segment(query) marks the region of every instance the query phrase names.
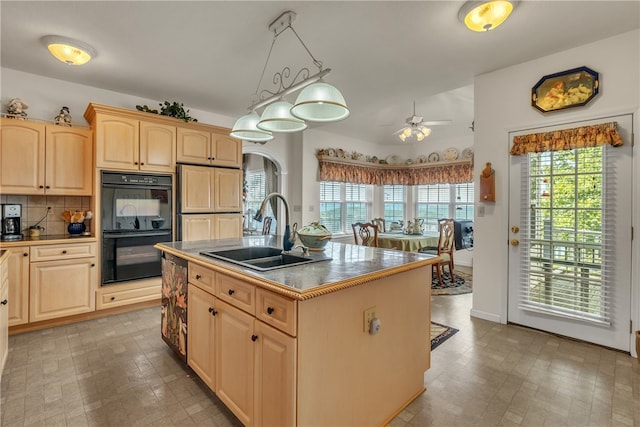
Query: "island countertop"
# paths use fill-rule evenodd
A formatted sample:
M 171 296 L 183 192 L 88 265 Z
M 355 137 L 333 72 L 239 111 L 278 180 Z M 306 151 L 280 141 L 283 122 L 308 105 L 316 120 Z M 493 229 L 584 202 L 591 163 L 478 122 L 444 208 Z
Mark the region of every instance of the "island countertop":
M 322 295 L 435 263 L 439 258 L 435 256 L 389 249 L 382 249 L 342 243 L 329 242 L 323 252 L 309 252 L 309 257 L 328 256 L 331 260 L 316 262 L 266 271 L 256 271 L 233 263 L 213 259 L 199 253 L 204 251 L 257 246 L 282 247 L 282 236 L 267 235 L 265 236 L 249 236 L 237 239 L 208 240 L 184 242 L 159 243 L 154 246 L 161 251 L 246 281 L 298 300 L 305 300 Z M 301 249 L 294 249 L 291 254 L 301 255 Z

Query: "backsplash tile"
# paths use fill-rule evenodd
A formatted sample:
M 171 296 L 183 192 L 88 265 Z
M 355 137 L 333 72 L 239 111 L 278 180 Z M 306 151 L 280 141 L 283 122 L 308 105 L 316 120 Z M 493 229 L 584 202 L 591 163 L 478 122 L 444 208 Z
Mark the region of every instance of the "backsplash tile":
M 62 212 L 66 210 L 72 211 L 85 211 L 91 209 L 92 197 L 88 196 L 52 196 L 34 195 L 30 196 L 22 195 L 2 195 L 0 198 L 0 203 L 16 203 L 22 205 L 22 223 L 23 233 L 28 236 L 30 226 L 34 225 L 44 217 L 39 225 L 45 228 L 41 231 L 41 235 L 58 235 L 67 233 L 67 224 L 61 217 Z M 86 221 L 87 229 L 92 230 L 91 221 Z M 47 206 L 52 208 L 47 215 Z

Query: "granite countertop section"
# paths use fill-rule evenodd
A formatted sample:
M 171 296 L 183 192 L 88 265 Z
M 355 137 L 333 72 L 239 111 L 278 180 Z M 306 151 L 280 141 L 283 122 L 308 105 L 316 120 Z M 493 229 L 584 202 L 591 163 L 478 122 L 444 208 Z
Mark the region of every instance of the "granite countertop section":
M 235 264 L 200 255 L 201 251 L 217 250 L 255 246 L 263 246 L 282 247 L 282 236 L 252 236 L 236 239 L 209 240 L 184 242 L 160 243 L 154 246 L 163 251 L 232 276 L 296 299 L 304 300 L 399 273 L 405 271 L 430 265 L 437 261 L 439 257 L 423 254 L 387 249 L 381 249 L 341 243 L 329 242 L 323 252 L 310 252 L 308 257 L 331 257 L 330 261 L 322 261 L 266 271 L 258 271 Z M 301 256 L 301 249 L 295 249 L 290 253 Z
M 65 234 L 59 235 L 42 235 L 39 237 L 31 237 L 26 235 L 20 240 L 14 240 L 0 241 L 0 248 L 7 248 L 24 246 L 43 245 L 67 243 L 72 243 L 78 241 L 97 241 L 96 236 L 88 236 Z

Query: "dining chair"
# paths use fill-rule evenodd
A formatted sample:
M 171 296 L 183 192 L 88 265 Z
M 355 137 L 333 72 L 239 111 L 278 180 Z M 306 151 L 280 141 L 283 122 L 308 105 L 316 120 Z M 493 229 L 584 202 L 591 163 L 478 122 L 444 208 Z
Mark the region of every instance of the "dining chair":
M 358 222 L 352 224 L 353 231 L 355 244 L 365 246 L 378 247 L 378 226 L 369 222 L 367 223 Z
M 270 234 L 271 227 L 273 218 L 270 216 L 266 216 L 265 218 L 264 216 L 263 222 L 262 235 L 266 235 Z
M 386 232 L 386 228 L 385 219 L 383 218 L 375 218 L 371 220 L 371 223 L 378 226 L 378 231 L 382 233 L 384 233 Z
M 442 275 L 444 272 L 444 265 L 448 266 L 450 276 L 452 281 L 454 280 L 454 259 L 453 255 L 455 243 L 454 220 L 452 219 L 440 219 L 438 222 L 438 228 L 439 232 L 438 245 L 435 247 L 426 247 L 422 248 L 417 252 L 429 254 L 437 255 L 442 259 L 437 263 L 432 265 L 432 269 L 434 269 L 437 275 L 439 284 L 443 287 Z

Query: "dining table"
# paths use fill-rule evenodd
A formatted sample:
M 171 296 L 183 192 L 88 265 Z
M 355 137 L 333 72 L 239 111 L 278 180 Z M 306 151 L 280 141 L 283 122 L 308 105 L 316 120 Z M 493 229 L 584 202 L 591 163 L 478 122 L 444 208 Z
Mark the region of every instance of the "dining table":
M 414 252 L 424 247 L 437 247 L 439 235 L 439 232 L 426 231 L 419 234 L 406 234 L 403 232 L 394 232 L 378 233 L 378 247 L 383 248 L 388 248 Z

